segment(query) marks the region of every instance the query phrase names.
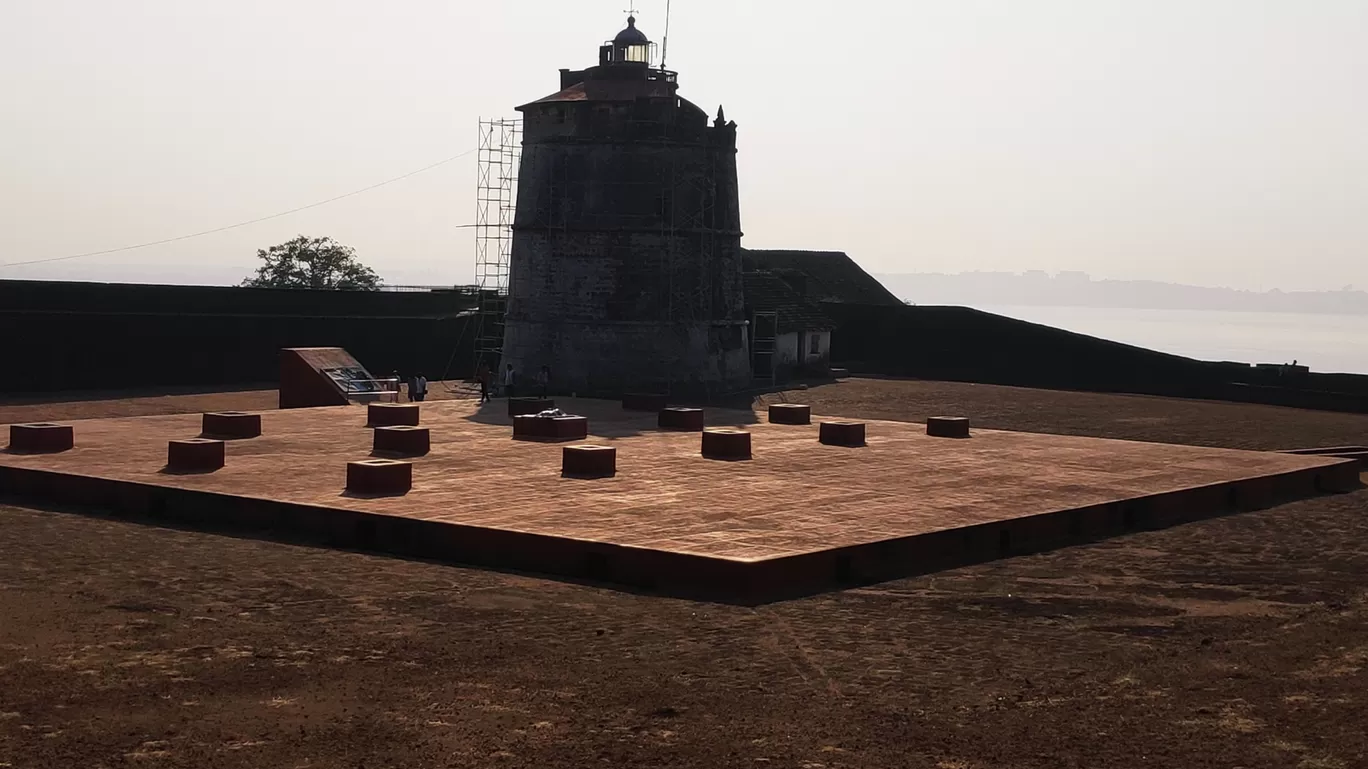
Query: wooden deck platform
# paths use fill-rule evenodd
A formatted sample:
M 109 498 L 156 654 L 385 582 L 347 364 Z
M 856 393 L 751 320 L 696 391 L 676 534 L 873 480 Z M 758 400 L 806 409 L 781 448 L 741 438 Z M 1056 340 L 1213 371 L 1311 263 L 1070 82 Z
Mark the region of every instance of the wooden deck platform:
M 590 579 L 676 593 L 742 601 L 763 601 L 1105 537 L 1355 487 L 1359 473 L 1351 460 L 974 429 L 969 440 L 929 438 L 922 424 L 870 421 L 864 448 L 835 447 L 818 443 L 820 415 L 804 426 L 768 424 L 761 413 L 709 410 L 708 424 L 744 426 L 753 432 L 753 460 L 727 463 L 700 457 L 700 434 L 658 431 L 655 415 L 624 411 L 615 402 L 561 400 L 561 407 L 590 418 L 590 441 L 617 447 L 617 475 L 598 479 L 562 478 L 560 444 L 514 440 L 502 401 L 480 408 L 466 400 L 423 404 L 422 425 L 431 428 L 431 453 L 413 460 L 413 489 L 406 496 L 367 498 L 344 493 L 345 462 L 369 457 L 372 443 L 364 407 L 349 406 L 262 412 L 262 437 L 228 443 L 226 465 L 215 473 L 164 473 L 168 441 L 199 434 L 199 414 L 75 421 L 75 449 L 57 454 L 0 453 L 0 493 L 171 523 Z

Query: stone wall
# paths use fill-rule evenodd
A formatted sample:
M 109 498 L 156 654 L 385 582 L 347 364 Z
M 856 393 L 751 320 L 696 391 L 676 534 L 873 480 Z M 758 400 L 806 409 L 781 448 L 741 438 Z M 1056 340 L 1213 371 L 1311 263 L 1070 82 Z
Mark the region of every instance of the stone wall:
M 1036 387 L 1183 395 L 1196 395 L 1215 380 L 1210 365 L 1194 360 L 1075 333 L 963 307 L 860 305 L 826 302 L 823 310 L 838 323 L 832 337 L 832 361 L 858 372 Z
M 506 361 L 513 364 L 522 381 L 526 382 L 544 365 L 550 365 L 555 391 L 609 396 L 631 391 L 671 392 L 678 395 L 715 393 L 735 388 L 734 382 L 750 382 L 749 355 L 745 325 L 738 324 L 710 326 L 706 324 L 671 325 L 659 323 L 550 321 L 546 322 L 523 321 L 506 326 L 505 346 L 517 354 L 504 353 Z
M 962 307 L 942 306 L 893 306 L 828 303 L 823 309 L 839 325 L 833 333 L 833 360 L 855 372 L 1043 388 L 1132 393 L 1259 403 L 1329 411 L 1368 412 L 1368 377 L 1340 374 L 1306 374 L 1288 377 L 1240 364 L 1199 361 Z
M 472 329 L 462 312 L 472 300 L 459 294 L 339 292 L 327 291 L 261 291 L 253 289 L 52 282 L 0 281 L 0 298 L 13 299 L 0 305 L 0 393 L 180 386 L 227 386 L 275 383 L 281 347 L 344 347 L 376 374 L 423 372 L 428 378 L 469 376 L 473 357 Z

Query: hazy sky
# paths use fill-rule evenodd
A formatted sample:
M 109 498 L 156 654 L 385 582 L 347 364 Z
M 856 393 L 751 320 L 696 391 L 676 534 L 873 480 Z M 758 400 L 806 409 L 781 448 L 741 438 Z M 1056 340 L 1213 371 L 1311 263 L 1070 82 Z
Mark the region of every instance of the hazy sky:
M 1246 288 L 1368 286 L 1368 0 L 954 0 L 841 3 L 675 0 L 668 64 L 681 72 L 681 93 L 710 111 L 721 102 L 739 126 L 742 214 L 747 246 L 846 250 L 872 272 L 1046 269 Z M 0 0 L 0 263 L 67 255 L 165 238 L 275 213 L 370 185 L 475 147 L 478 117 L 514 116 L 513 107 L 557 90 L 557 68 L 593 65 L 599 44 L 622 27 L 628 1 L 312 0 Z M 475 177 L 474 155 L 378 190 L 296 215 L 176 244 L 37 267 L 0 269 L 0 276 L 234 283 L 254 267 L 255 250 L 303 233 L 347 242 L 391 283 L 454 283 L 472 280 L 473 230 Z M 641 28 L 658 41 L 663 31 L 664 0 L 637 0 Z

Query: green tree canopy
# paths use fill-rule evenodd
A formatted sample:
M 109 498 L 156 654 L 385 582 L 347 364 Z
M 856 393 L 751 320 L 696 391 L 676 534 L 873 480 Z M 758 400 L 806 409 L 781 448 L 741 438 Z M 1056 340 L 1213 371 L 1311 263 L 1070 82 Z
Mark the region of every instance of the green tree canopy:
M 258 251 L 258 257 L 265 263 L 258 268 L 255 276 L 245 279 L 242 285 L 246 287 L 269 288 L 292 288 L 338 290 L 378 290 L 382 281 L 373 270 L 358 261 L 352 248 L 342 245 L 329 238 L 311 238 L 301 235 L 285 243 Z

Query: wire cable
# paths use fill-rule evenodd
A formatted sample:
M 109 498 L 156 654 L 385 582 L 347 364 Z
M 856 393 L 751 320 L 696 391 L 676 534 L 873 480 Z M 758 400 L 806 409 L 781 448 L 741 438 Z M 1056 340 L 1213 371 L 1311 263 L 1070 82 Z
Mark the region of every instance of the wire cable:
M 0 263 L 1 268 L 40 264 L 78 259 L 133 250 L 172 243 L 226 231 L 279 218 L 321 206 L 380 188 L 436 168 L 474 153 L 478 149 L 471 149 L 466 151 L 396 177 L 369 186 L 313 203 L 270 215 L 208 230 L 145 243 L 104 250 L 57 257 L 6 263 Z M 477 226 L 473 224 L 456 225 L 457 228 L 471 228 Z

